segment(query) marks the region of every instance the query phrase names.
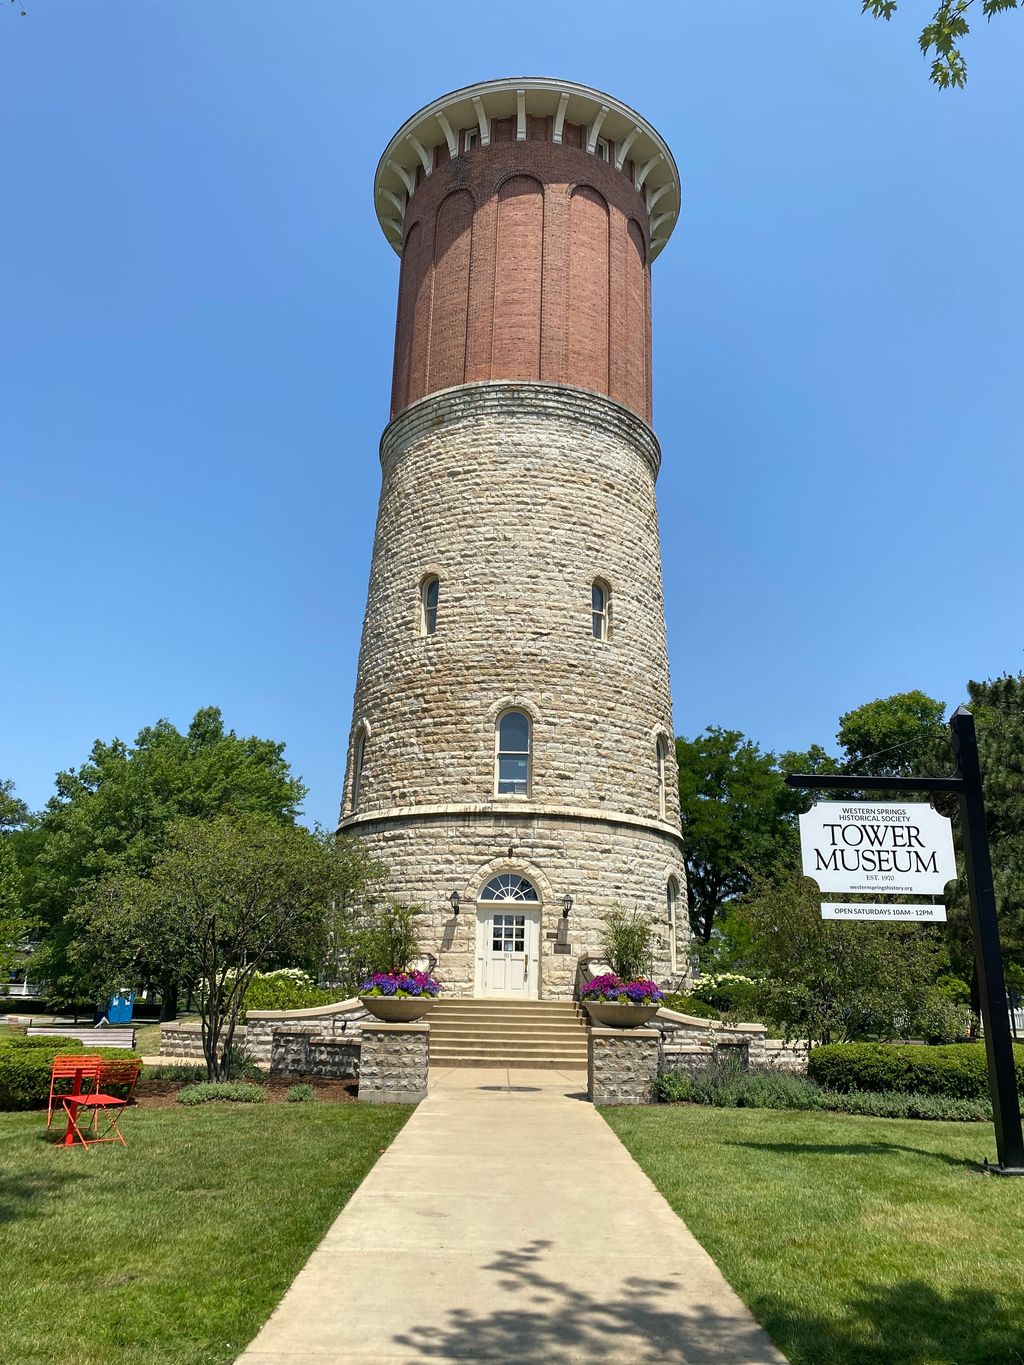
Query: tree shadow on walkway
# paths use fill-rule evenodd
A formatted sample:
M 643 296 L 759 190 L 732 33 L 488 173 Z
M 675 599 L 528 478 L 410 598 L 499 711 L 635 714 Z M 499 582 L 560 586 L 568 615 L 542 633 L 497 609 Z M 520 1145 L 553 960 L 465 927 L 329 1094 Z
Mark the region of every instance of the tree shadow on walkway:
M 696 1361 L 732 1365 L 750 1365 L 777 1360 L 760 1328 L 749 1320 L 689 1303 L 685 1282 L 678 1276 L 632 1276 L 624 1279 L 621 1296 L 610 1301 L 560 1281 L 546 1241 L 536 1240 L 517 1250 L 502 1253 L 484 1268 L 495 1274 L 495 1288 L 502 1292 L 501 1306 L 491 1308 L 484 1300 L 475 1309 L 450 1310 L 447 1323 L 396 1335 L 395 1343 L 426 1359 L 497 1361 L 560 1365 L 572 1361 L 629 1360 L 639 1365 L 678 1365 Z M 580 1251 L 592 1240 L 595 1261 L 607 1258 L 614 1262 L 617 1252 L 614 1236 L 596 1218 L 592 1228 L 581 1230 Z M 657 1247 L 651 1247 L 652 1273 L 657 1271 Z M 508 1305 L 508 1294 L 517 1296 L 514 1305 Z

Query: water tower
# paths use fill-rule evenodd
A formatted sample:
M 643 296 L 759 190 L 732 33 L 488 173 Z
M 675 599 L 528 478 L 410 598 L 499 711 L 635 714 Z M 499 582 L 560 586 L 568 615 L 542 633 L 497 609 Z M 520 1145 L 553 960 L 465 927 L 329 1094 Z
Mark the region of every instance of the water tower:
M 381 441 L 382 482 L 339 828 L 360 838 L 389 867 L 389 888 L 401 901 L 423 907 L 421 941 L 452 994 L 514 999 L 568 1000 L 581 956 L 599 954 L 605 917 L 615 907 L 644 912 L 655 926 L 658 978 L 679 980 L 688 936 L 655 486 L 662 452 L 651 428 L 651 263 L 665 245 L 680 208 L 678 171 L 665 141 L 635 110 L 600 91 L 566 81 L 533 78 L 486 81 L 435 100 L 398 129 L 379 162 L 373 193 L 382 229 L 401 261 L 391 417 Z

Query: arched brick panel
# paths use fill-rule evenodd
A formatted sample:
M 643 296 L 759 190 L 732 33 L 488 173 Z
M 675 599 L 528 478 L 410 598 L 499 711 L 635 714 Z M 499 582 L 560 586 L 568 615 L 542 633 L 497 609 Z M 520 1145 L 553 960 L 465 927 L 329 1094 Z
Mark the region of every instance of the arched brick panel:
M 444 199 L 439 208 L 436 221 L 433 268 L 434 272 L 427 385 L 427 392 L 459 384 L 465 380 L 466 347 L 474 207 L 472 196 L 468 190 L 457 190 Z
M 583 186 L 575 189 L 571 197 L 569 209 L 568 370 L 572 383 L 607 393 L 609 385 L 609 211 L 607 201 L 594 188 Z
M 532 177 L 517 175 L 506 180 L 499 188 L 495 263 L 494 316 L 501 324 L 494 329 L 491 370 L 492 379 L 538 379 L 540 375 L 542 277 L 544 214 L 543 185 Z
M 621 309 L 624 334 L 629 343 L 623 353 L 624 364 L 621 373 L 621 391 L 612 395 L 639 413 L 647 411 L 647 323 L 646 248 L 642 231 L 635 220 L 630 219 L 627 226 L 627 239 L 623 256 L 623 267 L 621 283 Z

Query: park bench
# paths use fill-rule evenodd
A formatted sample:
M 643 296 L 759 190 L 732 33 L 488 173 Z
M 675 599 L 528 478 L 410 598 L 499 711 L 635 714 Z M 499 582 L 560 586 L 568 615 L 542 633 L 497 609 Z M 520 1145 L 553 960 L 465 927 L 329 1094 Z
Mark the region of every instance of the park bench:
M 133 1050 L 135 1046 L 136 1031 L 134 1027 L 98 1027 L 82 1028 L 55 1026 L 29 1026 L 26 1031 L 27 1036 L 56 1036 L 75 1039 L 85 1046 L 117 1048 Z

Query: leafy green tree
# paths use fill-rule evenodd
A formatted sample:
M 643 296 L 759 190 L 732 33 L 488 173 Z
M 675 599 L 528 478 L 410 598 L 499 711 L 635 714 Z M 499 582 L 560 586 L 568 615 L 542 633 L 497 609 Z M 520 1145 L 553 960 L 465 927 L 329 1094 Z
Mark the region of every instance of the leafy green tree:
M 28 810 L 24 802 L 14 796 L 14 783 L 10 780 L 2 780 L 0 784 L 0 991 L 18 957 L 18 951 L 27 934 L 28 924 L 23 911 L 23 880 L 15 854 L 14 833 L 28 818 Z
M 25 803 L 14 795 L 14 782 L 9 779 L 0 781 L 0 834 L 11 832 L 21 827 L 29 819 L 29 811 Z
M 279 962 L 306 959 L 322 940 L 324 922 L 333 899 L 352 895 L 354 880 L 366 863 L 353 841 L 287 824 L 269 815 L 252 813 L 231 817 L 176 819 L 165 832 L 163 846 L 144 876 L 121 867 L 110 871 L 93 886 L 90 896 L 71 915 L 81 932 L 76 947 L 104 994 L 116 987 L 126 974 L 152 972 L 157 965 L 172 964 L 176 978 L 190 988 L 201 1018 L 203 1046 L 210 1080 L 227 1079 L 232 1044 L 247 989 L 257 971 Z
M 945 708 L 944 703 L 915 690 L 866 703 L 840 717 L 837 738 L 844 752 L 843 770 L 852 773 L 862 772 L 883 775 L 929 775 L 937 771 L 948 771 L 952 763 L 948 729 L 944 723 Z
M 968 14 L 977 0 L 939 0 L 930 20 L 919 33 L 919 45 L 924 56 L 934 53 L 930 71 L 930 80 L 941 88 L 961 88 L 966 84 L 967 70 L 960 45 L 971 29 Z M 897 0 L 862 0 L 862 13 L 870 13 L 876 18 L 890 21 L 898 8 Z M 980 13 L 989 20 L 997 14 L 1018 8 L 1019 0 L 981 0 Z
M 796 812 L 804 807 L 804 797 L 787 789 L 775 757 L 737 731 L 710 727 L 692 740 L 680 737 L 676 743 L 691 922 L 696 937 L 707 945 L 718 917 L 728 901 L 746 891 L 756 873 L 765 873 L 781 859 L 797 856 Z
M 968 681 L 968 705 L 975 717 L 1001 943 L 1008 975 L 1015 979 L 1018 971 L 1024 970 L 1024 675 L 1007 675 L 983 682 Z M 978 1009 L 978 989 L 972 973 L 973 952 L 967 903 L 966 882 L 961 874 L 951 902 L 952 911 L 950 921 L 961 970 L 972 977 L 972 1006 Z
M 120 740 L 97 742 L 82 767 L 57 774 L 56 791 L 32 832 L 35 845 L 28 909 L 43 927 L 44 944 L 33 965 L 47 984 L 49 997 L 58 1005 L 79 1002 L 88 984 L 80 968 L 81 956 L 68 952 L 74 931 L 69 912 L 98 880 L 114 872 L 145 876 L 162 852 L 169 827 L 180 818 L 210 819 L 223 814 L 261 813 L 284 825 L 293 824 L 307 789 L 291 774 L 282 743 L 225 732 L 219 708 L 200 709 L 184 735 L 165 719 L 140 731 L 132 747 Z M 152 959 L 150 982 L 160 993 L 163 1018 L 175 1017 L 179 984 L 173 966 Z
M 760 877 L 736 911 L 748 924 L 750 964 L 758 979 L 758 1012 L 782 1029 L 787 1037 L 797 1036 L 824 1043 L 871 1036 L 905 1036 L 912 1032 L 922 1002 L 945 961 L 941 935 L 933 927 L 822 921 L 818 888 L 789 866 L 770 877 Z

